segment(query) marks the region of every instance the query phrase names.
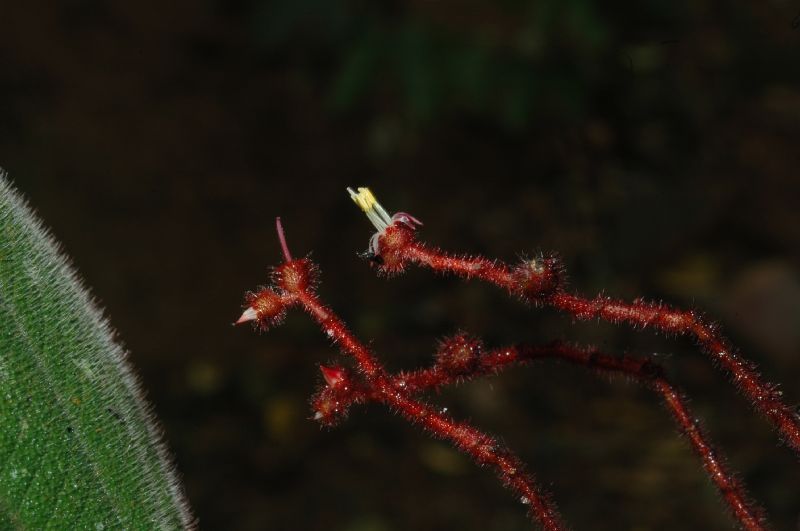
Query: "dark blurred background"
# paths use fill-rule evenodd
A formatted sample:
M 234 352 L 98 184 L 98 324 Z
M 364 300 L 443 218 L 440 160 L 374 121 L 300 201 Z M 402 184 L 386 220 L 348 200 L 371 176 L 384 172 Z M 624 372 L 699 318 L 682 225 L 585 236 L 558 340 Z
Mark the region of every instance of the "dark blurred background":
M 163 427 L 203 529 L 318 529 L 349 531 L 529 529 L 524 508 L 486 471 L 377 406 L 357 408 L 340 428 L 319 430 L 306 400 L 321 382 L 317 365 L 340 357 L 304 314 L 292 313 L 282 327 L 263 335 L 229 325 L 240 314 L 243 292 L 267 281 L 268 267 L 280 259 L 272 218 L 282 215 L 295 254 L 312 253 L 323 270 L 321 293 L 378 352 L 392 370 L 427 365 L 438 338 L 464 328 L 492 345 L 563 338 L 600 345 L 611 352 L 656 355 L 691 396 L 694 409 L 778 529 L 798 527 L 798 460 L 688 340 L 662 337 L 524 308 L 492 288 L 414 271 L 393 280 L 378 279 L 357 253 L 365 250 L 372 228 L 343 191 L 346 185 L 370 186 L 388 209 L 409 211 L 424 221 L 423 239 L 448 248 L 514 260 L 522 253 L 557 250 L 568 265 L 573 290 L 652 299 L 700 308 L 722 322 L 727 333 L 770 379 L 782 382 L 787 401 L 800 403 L 800 158 L 800 29 L 793 28 L 800 4 L 784 1 L 748 2 L 443 1 L 223 0 L 112 2 L 68 0 L 3 2 L 0 9 L 0 161 L 70 254 L 126 344 Z M 499 435 L 527 461 L 575 529 L 726 529 L 732 526 L 721 501 L 656 396 L 628 382 L 605 380 L 576 367 L 546 361 L 431 396 L 454 415 Z

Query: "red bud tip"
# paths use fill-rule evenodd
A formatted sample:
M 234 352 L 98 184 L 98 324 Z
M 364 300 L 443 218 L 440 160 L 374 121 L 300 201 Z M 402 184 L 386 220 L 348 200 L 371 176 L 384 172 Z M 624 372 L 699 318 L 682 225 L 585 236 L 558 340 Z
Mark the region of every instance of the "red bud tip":
M 333 388 L 341 383 L 346 377 L 346 372 L 343 368 L 339 367 L 332 367 L 320 366 L 320 369 L 325 380 L 328 385 Z
M 255 309 L 251 307 L 248 307 L 234 324 L 239 325 L 251 321 L 255 320 L 259 317 Z

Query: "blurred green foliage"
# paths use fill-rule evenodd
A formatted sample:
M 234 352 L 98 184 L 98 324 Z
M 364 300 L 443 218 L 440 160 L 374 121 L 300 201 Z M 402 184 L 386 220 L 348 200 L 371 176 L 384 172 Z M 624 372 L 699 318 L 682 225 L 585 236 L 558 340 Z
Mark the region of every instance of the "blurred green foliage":
M 458 3 L 412 4 L 402 8 L 400 4 L 309 0 L 274 0 L 254 3 L 253 33 L 265 53 L 274 57 L 301 54 L 313 63 L 328 63 L 322 74 L 330 79 L 330 107 L 342 111 L 364 106 L 381 106 L 384 99 L 398 103 L 404 117 L 414 123 L 431 123 L 443 116 L 462 115 L 488 119 L 513 130 L 524 126 L 541 114 L 581 114 L 588 94 L 586 89 L 593 79 L 603 75 L 599 66 L 611 47 L 610 28 L 593 2 L 586 0 L 531 2 L 508 1 L 491 4 L 476 2 Z

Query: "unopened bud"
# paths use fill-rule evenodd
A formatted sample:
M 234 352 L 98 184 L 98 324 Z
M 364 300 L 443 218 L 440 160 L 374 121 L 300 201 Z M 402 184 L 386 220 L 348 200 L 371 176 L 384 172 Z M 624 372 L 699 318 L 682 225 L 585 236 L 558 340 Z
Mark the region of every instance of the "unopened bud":
M 320 369 L 325 380 L 328 386 L 332 388 L 339 386 L 348 379 L 346 370 L 340 367 L 332 367 L 320 366 Z
M 298 259 L 283 264 L 277 267 L 274 272 L 275 283 L 287 292 L 292 294 L 306 291 L 311 288 L 316 284 L 318 275 L 315 267 L 311 261 L 307 259 Z
M 564 286 L 564 278 L 563 267 L 558 257 L 541 257 L 525 261 L 514 270 L 514 277 L 517 283 L 518 292 L 527 302 L 539 303 L 562 290 Z
M 346 414 L 346 408 L 343 408 L 340 401 L 337 393 L 333 392 L 332 388 L 328 387 L 323 389 L 312 398 L 311 406 L 314 412 L 313 419 L 327 426 L 332 426 L 338 423 Z
M 282 296 L 270 289 L 264 289 L 258 292 L 246 294 L 246 303 L 249 304 L 235 324 L 241 324 L 246 322 L 255 321 L 264 329 L 279 323 L 285 314 L 286 304 Z
M 465 374 L 471 372 L 477 367 L 483 350 L 483 346 L 480 340 L 468 337 L 466 334 L 458 334 L 457 336 L 444 340 L 441 344 L 436 356 L 436 365 L 441 368 L 451 373 L 458 374 Z

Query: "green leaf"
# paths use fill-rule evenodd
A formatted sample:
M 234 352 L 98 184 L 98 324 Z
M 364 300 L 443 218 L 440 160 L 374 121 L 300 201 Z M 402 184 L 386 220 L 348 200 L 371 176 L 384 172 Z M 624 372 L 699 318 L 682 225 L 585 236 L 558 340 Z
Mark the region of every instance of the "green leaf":
M 55 243 L 0 170 L 0 529 L 175 529 L 193 527 L 192 519 L 153 418 L 121 347 L 113 340 L 113 332 Z

